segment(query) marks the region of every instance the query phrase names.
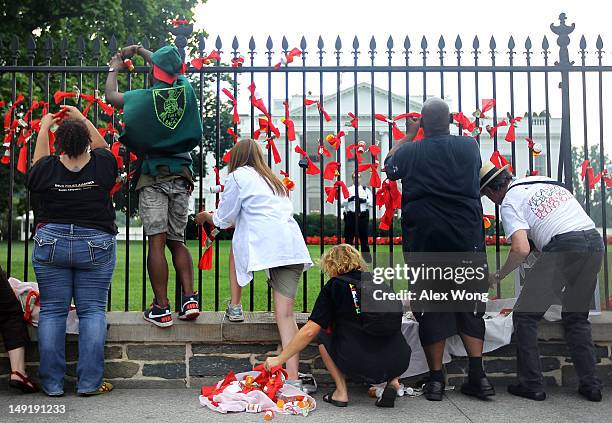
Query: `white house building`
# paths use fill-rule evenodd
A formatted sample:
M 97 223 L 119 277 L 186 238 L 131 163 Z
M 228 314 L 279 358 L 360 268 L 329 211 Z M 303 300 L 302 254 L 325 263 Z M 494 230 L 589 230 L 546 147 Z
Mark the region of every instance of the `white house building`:
M 284 115 L 283 99 L 274 99 L 270 111 L 274 124 L 281 132 L 281 137 L 275 142 L 282 158 L 281 164 L 271 166 L 277 174 L 288 164 L 289 174 L 296 186 L 291 195 L 295 212 L 299 214 L 302 210 L 302 188 L 306 183 L 306 213 L 319 213 L 321 208 L 321 196 L 325 195 L 321 182 L 321 175 L 306 175 L 306 182 L 302 178 L 302 172 L 298 165 L 301 156 L 293 151 L 296 144 L 301 146 L 306 138 L 306 150 L 314 162 L 323 170 L 328 161 L 337 159 L 335 152 L 327 142 L 323 143 L 332 154 L 332 159 L 324 157 L 323 166 L 320 165 L 320 158 L 317 152 L 319 140 L 328 134 L 337 132 L 338 126 L 347 133 L 340 150 L 341 178 L 349 187 L 352 183 L 352 173 L 355 168 L 354 159 L 346 159 L 345 146 L 354 143 L 355 129 L 345 125 L 349 119 L 346 113 L 355 111 L 355 87 L 351 87 L 335 93 L 323 96 L 323 106 L 332 118 L 330 122 L 323 121 L 323 126 L 316 105 L 308 106 L 306 112 L 304 133 L 303 100 L 302 95 L 295 95 L 289 98 L 290 116 L 295 124 L 297 140 L 288 144 L 288 161 L 286 155 L 285 126 L 280 122 Z M 371 145 L 373 137 L 382 150 L 380 156 L 381 165 L 394 140 L 389 140 L 389 124 L 373 119 L 373 113 L 389 114 L 389 95 L 387 90 L 372 86 L 367 83 L 361 83 L 356 86 L 359 123 L 357 138 Z M 551 161 L 552 177 L 556 176 L 560 142 L 561 118 L 549 118 L 549 138 L 550 150 L 546 150 L 546 118 L 535 115 L 532 119 L 532 139 L 543 146 L 542 154 L 533 158 L 534 168 L 542 175 L 547 175 L 547 156 Z M 515 172 L 516 176 L 523 176 L 529 171 L 529 157 L 531 153 L 525 138 L 528 134 L 528 120 L 525 116 L 516 129 L 515 155 L 516 161 Z M 407 111 L 420 111 L 422 104 L 422 96 L 409 97 L 407 108 L 406 97 L 391 93 L 391 112 L 394 116 Z M 488 160 L 493 152 L 493 140 L 485 130 L 486 125 L 492 124 L 491 119 L 484 119 L 479 122 L 484 130 L 480 138 L 482 160 Z M 513 144 L 504 140 L 508 127 L 500 127 L 498 138 L 498 150 L 510 161 Z M 214 185 L 214 175 L 210 172 L 203 182 L 205 203 L 209 209 L 214 205 L 214 194 L 207 193 L 208 187 Z M 238 129 L 241 137 L 248 137 L 255 128 L 251 128 L 251 120 L 249 115 L 242 115 Z M 336 214 L 337 204 L 324 203 L 325 214 Z M 485 213 L 491 212 L 493 208 L 487 199 L 485 206 Z M 207 169 L 211 170 L 214 162 L 210 156 L 207 161 Z M 452 100 L 447 98 L 451 111 L 457 110 Z M 365 172 L 363 176 L 365 183 L 369 178 L 369 172 Z M 324 181 L 323 186 L 330 186 L 334 181 Z M 401 130 L 405 129 L 402 120 L 398 123 Z M 221 179 L 226 175 L 226 168 L 221 171 Z M 464 110 L 465 115 L 471 115 L 471 110 Z M 498 116 L 505 116 L 504 112 L 498 110 Z M 451 133 L 457 133 L 457 129 L 452 128 Z M 194 197 L 194 209 L 198 199 Z M 366 162 L 370 161 L 369 155 L 366 155 Z M 385 173 L 380 172 L 382 181 Z M 193 192 L 198 194 L 198 186 Z M 260 140 L 264 146 L 263 135 Z M 319 97 L 308 97 L 317 100 Z M 338 116 L 338 104 L 340 112 Z

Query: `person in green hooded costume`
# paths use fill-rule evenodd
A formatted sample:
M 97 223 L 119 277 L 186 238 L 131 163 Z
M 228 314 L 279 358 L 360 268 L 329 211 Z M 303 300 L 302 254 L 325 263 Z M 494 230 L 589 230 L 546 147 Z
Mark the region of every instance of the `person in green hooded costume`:
M 199 314 L 198 294 L 194 292 L 193 265 L 191 256 L 184 243 L 184 233 L 188 218 L 189 200 L 193 187 L 192 159 L 190 153 L 200 142 L 202 135 L 202 126 L 194 90 L 183 74 L 186 68 L 177 48 L 173 46 L 165 46 L 152 53 L 138 44 L 124 48 L 111 59 L 105 90 L 106 101 L 116 107 L 123 108 L 124 129 L 118 140 L 141 159 L 140 172 L 136 188 L 139 194 L 139 210 L 144 229 L 149 241 L 147 268 L 155 298 L 150 308 L 144 312 L 144 319 L 160 327 L 170 327 L 173 323 L 169 301 L 167 297 L 168 265 L 165 256 L 165 247 L 169 247 L 176 273 L 182 288 L 182 299 L 178 317 L 183 320 L 196 319 Z M 117 83 L 118 71 L 126 67 L 124 60 L 137 54 L 142 56 L 152 69 L 150 88 L 133 90 L 123 93 L 119 92 Z

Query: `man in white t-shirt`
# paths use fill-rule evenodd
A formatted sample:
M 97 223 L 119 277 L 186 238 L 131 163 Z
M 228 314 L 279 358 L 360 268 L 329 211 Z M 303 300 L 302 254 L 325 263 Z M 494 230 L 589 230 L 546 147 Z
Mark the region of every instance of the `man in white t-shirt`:
M 355 192 L 355 185 L 348 187 L 349 196 L 344 200 L 342 204 L 344 208 L 344 231 L 345 243 L 355 246 L 355 236 L 359 238 L 360 249 L 365 260 L 369 262 L 371 258 L 368 240 L 369 233 L 368 226 L 370 214 L 369 210 L 372 206 L 372 193 L 370 189 L 361 184 L 361 176 L 359 176 L 357 195 Z M 358 211 L 356 217 L 356 209 Z M 359 204 L 357 207 L 357 201 Z
M 591 401 L 601 401 L 601 382 L 595 374 L 596 357 L 588 317 L 588 312 L 597 282 L 597 276 L 603 260 L 603 240 L 592 221 L 572 194 L 560 183 L 550 178 L 537 176 L 515 179 L 507 170 L 508 165 L 499 170 L 489 161 L 482 168 L 480 174 L 481 193 L 501 207 L 501 217 L 506 237 L 511 239 L 512 245 L 506 261 L 500 270 L 491 276 L 491 284 L 497 283 L 523 263 L 533 247 L 539 252 L 537 260 L 526 273 L 524 285 L 514 308 L 513 321 L 517 345 L 517 374 L 519 383 L 508 387 L 508 391 L 512 394 L 539 401 L 546 399 L 537 342 L 537 324 L 549 307 L 560 300 L 562 307 L 562 318 L 566 339 L 576 371 L 580 381 L 579 393 Z

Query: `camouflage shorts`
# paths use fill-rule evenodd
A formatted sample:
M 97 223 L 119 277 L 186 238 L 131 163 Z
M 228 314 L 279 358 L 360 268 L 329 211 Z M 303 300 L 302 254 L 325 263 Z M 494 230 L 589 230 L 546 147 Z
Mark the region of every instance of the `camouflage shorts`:
M 190 187 L 187 181 L 182 178 L 178 178 L 169 181 L 161 182 L 142 188 L 139 192 L 139 211 L 143 226 L 146 235 L 150 236 L 162 233 L 166 233 L 168 240 L 184 241 L 184 232 L 187 224 L 190 194 Z

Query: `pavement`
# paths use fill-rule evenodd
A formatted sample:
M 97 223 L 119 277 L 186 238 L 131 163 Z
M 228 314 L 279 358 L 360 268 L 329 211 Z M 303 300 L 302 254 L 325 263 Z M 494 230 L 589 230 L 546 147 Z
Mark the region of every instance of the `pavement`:
M 442 402 L 430 402 L 421 397 L 407 397 L 397 398 L 395 409 L 379 409 L 374 406 L 374 401 L 359 389 L 350 390 L 350 403 L 347 408 L 339 409 L 321 401 L 323 391 L 315 395 L 318 408 L 307 417 L 277 415 L 272 422 L 328 423 L 333 422 L 436 422 L 473 422 L 494 423 L 517 422 L 523 423 L 534 422 L 543 423 L 578 422 L 583 423 L 596 422 L 600 423 L 612 421 L 612 395 L 608 394 L 601 403 L 588 402 L 571 389 L 557 387 L 547 389 L 548 397 L 543 403 L 510 396 L 501 385 L 494 400 L 482 401 L 465 396 L 458 392 L 449 391 Z M 252 414 L 240 413 L 223 415 L 200 406 L 198 399 L 198 391 L 194 389 L 116 389 L 109 394 L 88 398 L 81 398 L 72 393 L 60 398 L 49 398 L 41 394 L 21 395 L 5 391 L 0 392 L 0 422 L 77 422 L 81 423 L 98 422 L 117 422 L 121 423 L 144 422 L 213 422 L 217 423 L 246 422 L 263 422 L 263 414 Z M 64 406 L 67 411 L 62 414 L 22 414 L 10 413 L 18 405 L 51 405 Z

